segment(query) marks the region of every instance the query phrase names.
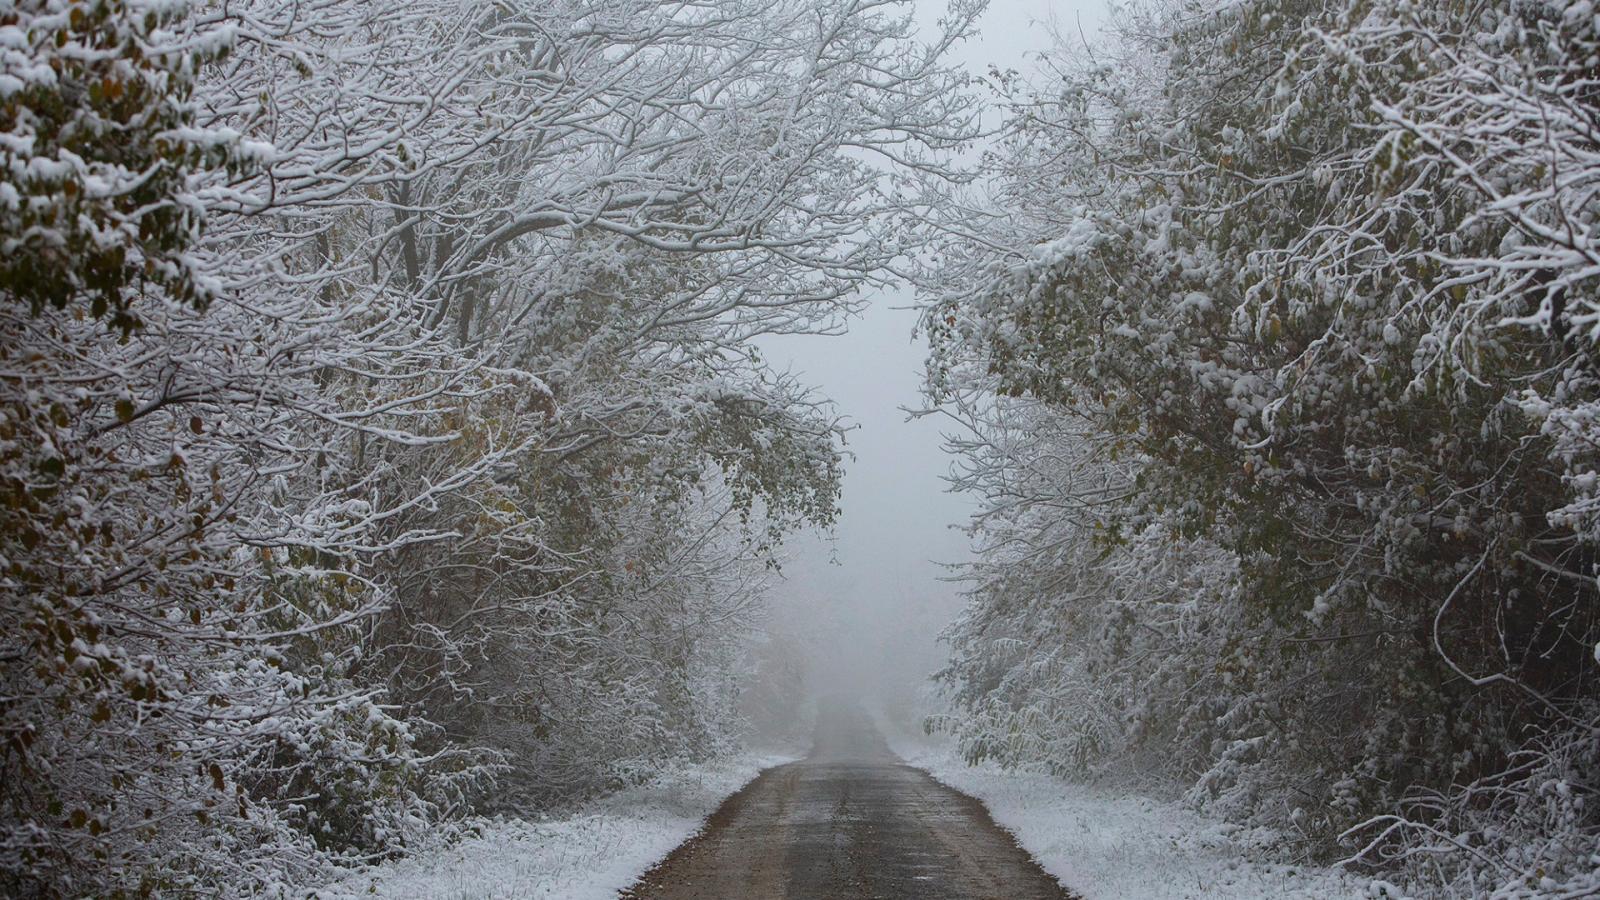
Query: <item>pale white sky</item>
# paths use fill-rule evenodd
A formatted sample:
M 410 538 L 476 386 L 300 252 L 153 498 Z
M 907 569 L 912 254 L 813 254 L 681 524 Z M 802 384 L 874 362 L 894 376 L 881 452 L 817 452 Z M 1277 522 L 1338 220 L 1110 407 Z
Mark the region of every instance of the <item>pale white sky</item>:
M 950 463 L 941 446 L 940 425 L 934 417 L 909 422 L 901 407 L 918 405 L 924 346 L 911 338 L 916 319 L 907 294 L 875 296 L 866 312 L 842 338 L 794 337 L 763 341 L 763 353 L 780 368 L 786 363 L 837 403 L 840 411 L 859 426 L 848 442 L 856 460 L 848 463 L 837 538 L 830 545 L 797 537 L 791 545 L 798 556 L 785 568 L 784 606 L 803 604 L 817 650 L 817 668 L 845 686 L 876 694 L 886 686 L 891 696 L 911 687 L 943 658 L 934 638 L 960 607 L 956 586 L 940 581 L 948 573 L 938 564 L 966 557 L 966 536 L 951 527 L 965 520 L 968 501 L 946 492 L 942 478 Z M 992 64 L 1027 72 L 1032 55 L 1052 45 L 1051 22 L 1064 34 L 1094 33 L 1105 15 L 1107 0 L 992 0 L 978 38 L 959 48 L 959 60 L 980 75 Z M 948 0 L 916 0 L 918 19 L 931 24 L 943 11 Z

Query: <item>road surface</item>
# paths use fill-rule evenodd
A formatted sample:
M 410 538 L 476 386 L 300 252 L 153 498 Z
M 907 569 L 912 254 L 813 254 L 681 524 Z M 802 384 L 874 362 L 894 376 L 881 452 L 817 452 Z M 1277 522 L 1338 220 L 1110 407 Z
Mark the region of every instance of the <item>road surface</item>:
M 710 818 L 702 833 L 678 848 L 622 896 L 635 900 L 997 900 L 1068 900 L 1072 898 L 993 822 L 981 803 L 908 766 L 890 751 L 868 718 L 857 711 L 820 716 L 814 748 L 805 760 L 770 769 L 724 803 Z

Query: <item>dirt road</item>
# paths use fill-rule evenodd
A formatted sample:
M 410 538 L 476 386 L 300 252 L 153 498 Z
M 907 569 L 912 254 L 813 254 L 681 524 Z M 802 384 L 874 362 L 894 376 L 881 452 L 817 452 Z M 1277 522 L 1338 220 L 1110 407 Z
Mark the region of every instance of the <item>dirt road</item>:
M 640 900 L 966 900 L 1072 900 L 990 817 L 980 802 L 943 785 L 894 756 L 868 718 L 859 713 L 834 713 L 820 718 L 813 752 L 804 760 L 769 770 L 723 804 L 700 835 L 678 848 L 623 896 Z

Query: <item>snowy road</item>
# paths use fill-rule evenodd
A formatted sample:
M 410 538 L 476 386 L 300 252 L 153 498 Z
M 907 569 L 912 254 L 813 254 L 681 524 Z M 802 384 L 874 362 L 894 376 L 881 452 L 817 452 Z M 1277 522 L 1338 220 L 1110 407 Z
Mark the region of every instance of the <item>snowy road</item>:
M 942 784 L 893 755 L 865 714 L 836 712 L 820 718 L 814 749 L 806 759 L 769 770 L 727 801 L 709 820 L 704 832 L 672 853 L 625 896 L 642 900 L 889 900 L 895 898 L 938 900 L 1070 900 L 1070 896 L 997 826 L 979 802 Z

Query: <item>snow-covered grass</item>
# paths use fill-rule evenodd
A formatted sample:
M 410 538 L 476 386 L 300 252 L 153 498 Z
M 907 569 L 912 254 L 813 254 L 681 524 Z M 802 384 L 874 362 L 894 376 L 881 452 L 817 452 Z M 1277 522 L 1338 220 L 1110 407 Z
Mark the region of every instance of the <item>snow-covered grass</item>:
M 706 817 L 727 797 L 752 780 L 760 771 L 792 758 L 747 756 L 707 766 L 686 767 L 665 772 L 644 784 L 619 791 L 564 817 L 539 821 L 497 820 L 481 822 L 477 834 L 435 850 L 365 869 L 323 889 L 317 896 L 322 900 L 362 897 L 428 900 L 518 900 L 525 898 L 558 898 L 562 900 L 612 900 L 651 866 L 700 829 Z
M 1335 870 L 1272 863 L 1272 834 L 1215 821 L 1177 804 L 1074 783 L 1045 775 L 1004 771 L 992 764 L 966 765 L 948 741 L 900 735 L 886 728 L 892 748 L 910 763 L 929 772 L 940 781 L 983 801 L 997 823 L 1008 829 L 1045 870 L 1086 900 L 1195 900 L 1200 898 L 1329 900 L 1369 896 L 1369 883 Z

